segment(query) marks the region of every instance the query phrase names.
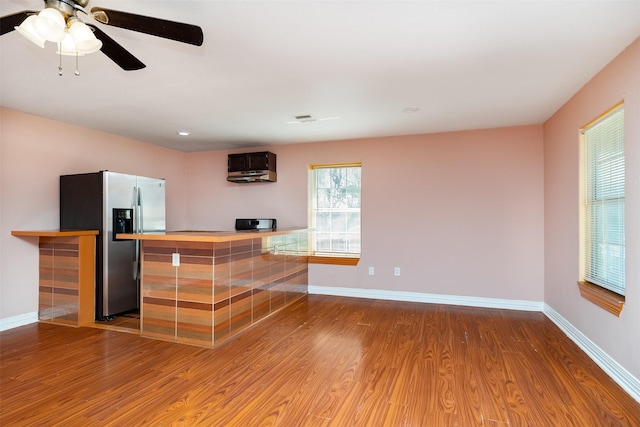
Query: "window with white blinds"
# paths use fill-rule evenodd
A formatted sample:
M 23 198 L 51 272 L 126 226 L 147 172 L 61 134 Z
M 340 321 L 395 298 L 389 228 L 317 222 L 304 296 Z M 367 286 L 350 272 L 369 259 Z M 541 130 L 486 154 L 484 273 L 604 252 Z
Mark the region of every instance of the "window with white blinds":
M 585 280 L 624 296 L 625 292 L 625 162 L 624 139 L 624 107 L 620 105 L 595 122 L 582 129 L 584 148 L 584 231 L 584 270 L 583 274 Z

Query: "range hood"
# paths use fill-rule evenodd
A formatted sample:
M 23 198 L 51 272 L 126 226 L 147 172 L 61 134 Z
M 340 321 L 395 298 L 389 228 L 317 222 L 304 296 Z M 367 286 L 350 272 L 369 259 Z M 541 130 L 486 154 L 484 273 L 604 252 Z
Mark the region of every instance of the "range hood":
M 258 171 L 231 172 L 230 171 L 227 177 L 227 181 L 238 183 L 265 182 L 277 182 L 277 176 L 275 172 L 267 170 L 260 170 Z
M 276 154 L 268 152 L 255 152 L 251 153 L 228 154 L 228 172 L 227 181 L 238 183 L 267 182 L 277 182 L 276 165 Z

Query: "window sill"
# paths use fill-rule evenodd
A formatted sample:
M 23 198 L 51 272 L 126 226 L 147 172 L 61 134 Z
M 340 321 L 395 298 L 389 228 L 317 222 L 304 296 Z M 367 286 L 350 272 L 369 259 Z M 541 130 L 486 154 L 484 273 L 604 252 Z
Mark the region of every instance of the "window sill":
M 623 308 L 625 301 L 625 297 L 586 281 L 577 281 L 581 296 L 598 306 L 619 317 Z
M 328 264 L 335 265 L 354 266 L 358 264 L 360 257 L 358 256 L 351 257 L 345 256 L 337 256 L 315 255 L 309 255 L 308 258 L 308 264 Z

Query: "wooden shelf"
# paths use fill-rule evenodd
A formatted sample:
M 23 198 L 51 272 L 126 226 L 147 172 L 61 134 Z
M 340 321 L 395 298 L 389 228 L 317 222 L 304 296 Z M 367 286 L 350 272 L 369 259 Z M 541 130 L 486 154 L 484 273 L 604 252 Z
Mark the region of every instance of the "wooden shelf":
M 623 308 L 625 301 L 625 297 L 586 281 L 578 281 L 578 286 L 582 297 L 590 301 L 598 306 L 619 317 Z
M 64 237 L 77 236 L 96 235 L 100 234 L 98 230 L 33 230 L 14 230 L 10 232 L 13 236 L 22 237 Z

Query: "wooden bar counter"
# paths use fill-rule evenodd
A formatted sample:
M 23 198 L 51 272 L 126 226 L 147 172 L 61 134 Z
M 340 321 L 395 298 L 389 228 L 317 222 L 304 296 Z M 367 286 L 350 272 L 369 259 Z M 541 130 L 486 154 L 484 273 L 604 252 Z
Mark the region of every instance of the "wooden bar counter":
M 96 242 L 97 230 L 75 230 L 71 231 L 44 230 L 40 231 L 12 231 L 11 235 L 19 237 L 39 237 L 39 288 L 38 317 L 40 321 L 75 326 L 91 326 L 94 320 L 95 266 Z
M 308 283 L 307 251 L 308 247 L 307 229 L 292 228 L 263 231 L 219 231 L 184 231 L 138 234 L 118 234 L 117 238 L 141 240 L 141 292 L 140 331 L 142 336 L 211 347 L 238 333 L 271 314 L 283 308 L 307 293 Z

